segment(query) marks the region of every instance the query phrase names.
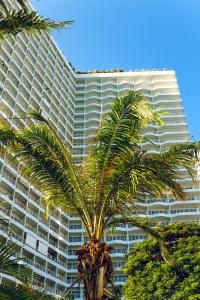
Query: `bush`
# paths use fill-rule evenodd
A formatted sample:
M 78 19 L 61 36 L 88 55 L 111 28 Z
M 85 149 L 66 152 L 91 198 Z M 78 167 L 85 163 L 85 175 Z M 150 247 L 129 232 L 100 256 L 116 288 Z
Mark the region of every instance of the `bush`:
M 170 254 L 176 263 L 176 267 L 171 267 L 165 263 L 160 253 L 158 241 L 154 239 L 149 239 L 136 245 L 134 249 L 128 256 L 128 260 L 124 268 L 125 274 L 129 276 L 123 288 L 125 297 L 126 300 L 162 300 L 166 299 L 175 300 L 193 300 L 200 299 L 200 225 L 193 223 L 180 223 L 170 225 L 167 227 L 159 227 L 158 230 L 165 240 L 165 244 L 169 250 Z

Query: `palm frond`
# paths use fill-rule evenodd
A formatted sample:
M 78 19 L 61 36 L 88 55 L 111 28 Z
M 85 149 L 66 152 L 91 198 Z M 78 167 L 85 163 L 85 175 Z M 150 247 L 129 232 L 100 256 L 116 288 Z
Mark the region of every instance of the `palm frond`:
M 71 21 L 55 22 L 47 18 L 43 18 L 43 17 L 38 15 L 37 12 L 33 11 L 29 12 L 26 8 L 27 8 L 25 2 L 23 5 L 23 1 L 19 1 L 23 9 L 19 10 L 19 11 L 8 9 L 3 0 L 1 0 L 0 3 L 0 7 L 2 7 L 4 11 L 4 12 L 0 17 L 0 39 L 4 39 L 12 35 L 16 35 L 21 32 L 26 32 L 30 34 L 33 34 L 39 31 L 43 31 L 48 32 L 54 29 L 60 29 L 71 26 L 73 22 L 74 21 Z
M 11 153 L 14 153 L 18 160 L 24 164 L 21 170 L 23 175 L 25 176 L 41 190 L 49 200 L 52 199 L 54 205 L 60 205 L 60 201 L 62 201 L 63 207 L 70 208 L 74 210 L 82 217 L 84 224 L 88 227 L 90 224 L 90 218 L 89 218 L 85 200 L 81 190 L 78 178 L 72 158 L 68 150 L 63 146 L 62 142 L 54 132 L 44 124 L 37 126 L 33 126 L 20 132 L 4 128 L 0 129 L 0 140 L 3 145 L 10 146 Z
M 93 146 L 92 153 L 96 164 L 95 171 L 98 173 L 96 209 L 98 215 L 99 223 L 100 225 L 103 220 L 105 211 L 108 205 L 106 195 L 112 182 L 111 178 L 117 161 L 122 159 L 125 149 L 132 149 L 134 143 L 142 142 L 143 138 L 141 130 L 151 122 L 155 122 L 160 123 L 161 121 L 156 113 L 151 110 L 150 106 L 147 102 L 147 99 L 139 92 L 132 91 L 123 97 L 119 97 L 115 99 L 111 107 L 111 112 L 107 113 L 103 118 Z
M 115 166 L 112 176 L 112 184 L 110 185 L 110 189 L 107 195 L 107 213 L 109 217 L 114 213 L 119 214 L 125 213 L 129 214 L 137 209 L 136 204 L 138 200 L 144 200 L 152 197 L 156 198 L 165 197 L 167 192 L 172 192 L 175 198 L 185 199 L 186 195 L 183 190 L 183 188 L 178 181 L 180 177 L 180 168 L 185 168 L 191 176 L 194 174 L 192 166 L 193 165 L 194 153 L 199 147 L 198 143 L 187 143 L 174 146 L 172 146 L 169 150 L 158 153 L 149 153 L 138 148 L 128 149 L 127 148 L 126 155 L 124 150 L 123 160 L 121 157 Z
M 17 3 L 21 6 L 24 11 L 28 11 L 27 1 L 25 0 L 17 0 Z
M 3 9 L 5 13 L 8 13 L 8 9 L 4 1 L 5 0 L 0 0 L 0 5 Z M 3 14 L 2 15 L 3 17 Z
M 42 291 L 34 290 L 31 286 L 21 285 L 16 285 L 12 284 L 12 286 L 3 284 L 1 284 L 0 287 L 0 299 L 11 300 L 13 299 L 18 300 L 55 300 L 55 298 L 49 295 L 47 295 L 43 292 Z
M 13 276 L 22 282 L 26 283 L 31 283 L 33 276 L 32 271 L 29 267 L 24 264 L 22 258 L 15 258 L 14 260 L 13 256 L 15 256 L 17 250 L 17 246 L 14 244 L 5 242 L 1 244 L 0 249 L 0 272 L 8 275 Z
M 44 123 L 49 127 L 50 123 L 49 121 L 44 118 L 44 116 L 43 116 L 41 111 L 37 111 L 33 110 L 29 112 L 28 115 L 30 118 Z
M 115 99 L 111 107 L 111 112 L 108 113 L 103 117 L 100 128 L 97 134 L 96 141 L 96 146 L 93 151 L 93 155 L 95 156 L 100 171 L 106 168 L 111 165 L 113 161 L 116 157 L 120 157 L 124 149 L 132 147 L 133 143 L 137 142 L 138 143 L 142 141 L 143 137 L 140 131 L 147 126 L 151 122 L 161 122 L 157 114 L 153 113 L 148 103 L 146 98 L 139 92 L 132 91 L 123 97 L 119 97 Z
M 133 217 L 114 217 L 113 220 L 108 223 L 106 227 L 108 227 L 119 224 L 120 223 L 126 224 L 130 224 L 139 228 L 140 228 L 147 234 L 158 241 L 161 253 L 162 256 L 165 262 L 172 267 L 176 267 L 176 263 L 170 254 L 165 240 L 157 229 L 147 218 Z
M 91 192 L 94 186 L 94 178 L 90 178 L 91 173 L 89 173 L 85 172 L 85 166 L 79 165 L 75 164 L 77 163 L 72 163 L 73 159 L 67 146 L 59 137 L 53 125 L 50 120 L 48 120 L 43 116 L 41 111 L 34 111 L 34 110 L 29 113 L 30 117 L 46 125 L 49 130 L 53 133 L 54 138 L 58 144 L 62 153 L 63 156 L 69 159 L 69 164 L 73 165 L 72 166 L 72 170 L 74 178 L 77 180 L 77 186 L 79 190 L 82 195 L 86 195 L 83 202 L 82 201 L 83 208 L 87 213 L 87 220 L 92 219 L 92 218 L 94 214 L 93 207 L 92 202 L 93 204 L 93 193 Z M 59 204 L 62 204 L 63 197 L 59 197 L 58 193 L 56 191 L 56 194 L 55 194 L 50 195 L 49 192 L 46 198 L 46 206 L 47 210 L 51 207 L 53 202 L 54 202 L 55 197 L 57 199 L 57 203 L 59 203 L 59 199 L 61 200 Z M 69 205 L 65 208 L 71 213 L 76 213 L 73 208 L 73 207 Z M 88 169 L 89 167 L 89 163 L 87 167 Z M 56 154 L 59 156 L 59 153 Z M 76 175 L 79 174 L 79 176 Z

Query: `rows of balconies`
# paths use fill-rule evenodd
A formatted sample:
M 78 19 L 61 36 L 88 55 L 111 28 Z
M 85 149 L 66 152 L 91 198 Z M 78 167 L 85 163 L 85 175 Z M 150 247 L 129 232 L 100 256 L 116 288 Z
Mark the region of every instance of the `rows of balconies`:
M 120 74 L 118 78 L 114 80 L 110 80 L 109 78 L 105 81 L 103 83 L 103 79 L 98 79 L 94 78 L 87 82 L 83 78 L 80 82 L 80 80 L 75 81 L 78 88 L 81 87 L 87 87 L 93 85 L 97 86 L 114 85 L 123 85 L 129 83 L 137 85 L 140 84 L 146 83 L 146 80 L 142 79 L 139 80 L 134 77 L 137 77 L 137 74 L 133 72 L 134 73 L 130 73 L 129 80 L 131 79 L 131 82 L 127 81 L 123 81 L 123 78 L 120 78 Z M 176 79 L 171 76 L 167 78 L 162 78 L 162 72 L 159 79 L 153 79 L 153 77 L 150 77 L 149 80 L 149 84 L 153 85 L 156 84 L 162 84 L 162 85 L 166 83 L 176 83 Z
M 27 105 L 28 108 L 28 104 L 25 104 L 24 98 L 21 93 L 19 93 L 17 99 L 20 101 L 16 102 L 14 101 L 11 94 L 10 93 L 8 89 L 5 89 L 4 92 L 4 97 L 2 100 L 2 101 L 5 106 L 4 110 L 8 116 L 11 115 L 14 109 L 18 109 L 16 108 L 19 107 L 19 111 L 26 111 L 26 105 Z M 64 140 L 65 136 L 68 136 L 69 141 L 72 140 L 72 128 L 69 127 L 69 122 L 67 122 L 67 126 L 64 127 L 61 122 L 58 124 L 58 128 L 57 127 L 58 132 L 62 137 Z M 24 118 L 18 119 L 17 117 L 12 117 L 14 118 L 10 118 L 11 125 L 12 125 L 18 129 L 18 128 L 22 128 L 24 126 L 25 122 Z M 51 111 L 51 115 L 52 123 L 54 123 L 52 116 L 54 115 Z M 53 117 L 56 121 L 57 122 L 57 117 Z M 54 124 L 56 127 L 57 125 L 57 124 Z M 16 103 L 16 107 L 15 108 L 15 103 Z
M 151 143 L 148 141 L 144 142 L 141 144 L 144 149 L 147 150 L 147 148 L 144 146 L 148 146 L 148 150 L 150 147 L 151 149 L 152 150 L 157 148 L 155 147 L 159 147 L 159 148 L 166 145 L 170 145 L 174 143 L 182 143 L 187 141 L 187 139 L 188 135 L 186 135 L 181 138 L 179 134 L 177 139 L 177 137 L 173 135 L 173 137 L 170 137 L 167 141 L 163 138 L 159 138 L 158 136 L 157 140 L 155 137 L 150 139 Z M 90 145 L 85 143 L 84 144 L 84 140 L 79 140 L 74 139 L 74 143 L 73 144 L 74 150 L 80 148 L 81 152 L 83 149 L 83 148 L 87 148 L 91 146 Z M 88 136 L 90 137 L 94 136 L 92 135 Z M 86 139 L 89 137 L 85 137 Z M 83 139 L 83 137 L 81 138 Z
M 146 216 L 152 218 L 155 216 L 162 217 L 170 218 L 178 216 L 182 216 L 183 215 L 187 217 L 190 216 L 194 216 L 198 217 L 199 213 L 199 208 L 179 208 L 175 209 L 165 209 L 147 210 L 139 210 L 136 212 L 134 212 L 138 215 L 142 216 Z M 192 219 L 191 220 L 192 222 Z
M 86 96 L 81 96 L 75 98 L 78 100 L 82 100 L 83 98 L 86 102 L 86 100 L 90 100 L 95 101 L 95 99 L 103 99 L 107 100 L 108 99 L 109 101 L 117 96 L 117 93 L 111 93 L 104 95 L 93 94 Z M 149 97 L 154 98 L 159 97 L 165 95 L 173 99 L 174 94 L 175 96 L 180 95 L 178 91 L 177 89 L 177 91 L 173 91 L 165 92 L 161 91 L 160 93 L 158 92 L 153 94 L 146 92 L 143 93 L 144 96 L 148 98 Z M 123 92 L 126 91 L 132 91 L 132 89 L 127 89 L 129 88 L 125 89 L 124 88 Z
M 110 110 L 109 106 L 103 107 L 100 106 L 99 109 L 95 108 L 91 108 L 84 111 L 79 111 L 75 113 L 75 121 L 81 119 L 79 120 L 83 119 L 87 120 L 89 117 L 90 114 L 93 118 L 95 114 L 98 118 L 100 118 L 102 113 L 106 113 L 111 111 Z M 176 106 L 172 107 L 168 106 L 169 107 L 165 106 L 161 107 L 159 105 L 158 109 L 153 109 L 156 111 L 160 112 L 164 111 L 166 115 L 167 114 L 174 114 L 172 115 L 182 114 L 183 110 L 181 104 L 180 106 Z
M 93 125 L 94 129 L 98 128 L 100 120 L 100 117 L 88 117 L 86 120 L 83 115 L 83 117 L 77 117 L 74 123 L 75 125 L 75 130 L 77 129 L 81 129 L 85 128 L 89 130 Z M 183 122 L 184 118 L 184 115 L 182 114 L 174 114 L 173 112 L 173 114 L 161 116 L 161 119 L 164 119 L 165 125 L 175 126 L 181 124 L 185 125 L 187 124 Z M 157 127 L 158 129 L 158 125 L 153 127 Z M 87 124 L 90 123 L 89 125 Z M 174 120 L 175 119 L 177 120 Z
M 93 113 L 92 116 L 87 116 L 84 114 L 79 114 L 75 115 L 75 119 L 74 122 L 75 124 L 78 123 L 93 121 L 100 121 L 100 116 L 101 116 L 99 111 L 96 111 L 96 118 Z M 172 110 L 168 110 L 168 114 L 165 114 L 161 115 L 161 119 L 164 119 L 164 123 L 165 121 L 165 119 L 175 118 L 184 118 L 183 111 L 178 109 L 170 109 Z M 176 120 L 180 122 L 182 120 Z M 161 111 L 160 109 L 159 111 Z M 167 123 L 167 120 L 166 121 Z
M 137 202 L 137 205 L 140 206 L 148 207 L 157 206 L 168 206 L 183 205 L 184 202 L 184 205 L 188 205 L 189 206 L 195 204 L 200 204 L 200 199 L 195 197 L 188 197 L 186 201 L 183 202 L 183 200 L 175 199 L 153 199 Z
M 149 128 L 149 130 L 158 130 L 162 132 L 166 131 L 165 130 L 170 132 L 174 130 L 176 131 L 179 127 L 180 132 L 181 132 L 183 127 L 184 131 L 187 127 L 187 124 L 184 118 L 182 118 L 179 120 L 170 121 L 172 120 L 166 120 L 164 125 L 160 126 L 154 125 L 155 124 L 151 124 L 146 128 Z M 93 131 L 99 128 L 97 127 L 99 126 L 86 126 L 84 127 L 85 124 L 80 124 L 76 123 L 74 129 L 75 132 L 80 131 L 87 130 L 87 132 L 89 131 Z
M 100 101 L 91 101 L 91 99 L 87 100 L 89 101 L 76 101 L 75 115 L 88 113 L 91 112 L 97 112 L 101 111 L 101 110 L 105 112 L 108 109 L 110 109 L 110 106 L 112 101 L 110 101 L 107 103 Z M 181 99 L 173 99 L 175 100 L 169 99 L 161 99 L 163 100 L 159 100 L 152 103 L 150 103 L 156 107 L 157 107 L 165 109 L 170 108 L 182 108 L 182 106 L 180 100 Z
M 7 85 L 9 85 L 8 88 L 9 91 L 14 93 L 13 96 L 16 97 L 17 93 L 19 90 L 17 86 L 16 85 L 16 80 L 18 80 L 17 73 L 16 76 L 13 72 L 13 68 L 10 68 L 9 71 L 11 75 L 12 79 L 11 81 L 9 78 L 10 77 L 7 77 L 6 82 Z M 28 82 L 27 79 L 29 77 L 25 77 L 23 74 L 23 79 L 24 80 L 20 81 L 20 88 L 23 88 L 22 94 L 26 95 L 25 96 L 25 101 L 29 101 L 28 100 L 30 94 L 30 91 L 32 87 L 32 82 Z M 42 90 L 43 86 L 42 86 L 40 81 L 36 80 L 38 79 L 34 77 L 34 86 L 37 84 L 35 92 L 39 93 L 38 92 L 39 89 L 42 93 Z M 52 94 L 52 96 L 55 100 L 58 99 L 60 100 L 60 95 L 59 97 L 55 95 Z M 58 105 L 59 107 L 60 105 L 60 101 L 57 101 Z M 65 98 L 67 98 L 69 103 L 69 97 L 66 96 Z M 41 95 L 40 94 L 40 93 L 38 95 L 40 100 Z M 64 106 L 66 106 L 66 102 L 65 101 Z M 65 93 L 65 92 L 63 89 L 63 93 Z M 64 108 L 63 108 L 64 110 L 66 109 Z
M 199 211 L 198 210 L 197 208 L 187 208 L 189 209 L 163 210 L 157 210 L 141 211 L 137 212 L 146 215 L 150 216 L 159 215 L 164 215 L 169 218 L 169 215 L 179 215 L 184 213 L 184 215 L 197 215 Z M 30 213 L 34 216 L 36 220 L 35 221 L 37 222 L 38 215 L 36 215 L 35 211 L 31 209 L 28 209 L 27 222 L 28 223 L 24 223 L 24 219 L 20 213 L 15 210 L 13 210 L 12 219 L 13 219 L 24 226 L 28 229 L 36 233 L 37 233 L 34 226 L 38 224 L 33 223 L 33 219 L 29 219 L 29 213 Z M 83 242 L 83 237 L 79 236 L 70 236 L 68 241 L 75 244 Z M 74 234 L 76 229 L 78 233 L 82 229 L 81 224 L 71 224 L 70 228 Z M 50 237 L 49 242 L 49 243 L 55 247 L 59 246 L 58 245 L 57 240 L 58 239 Z M 53 222 L 47 230 L 51 229 L 54 233 L 59 234 L 59 232 L 58 227 L 54 227 Z M 27 207 L 22 203 L 21 199 L 16 199 L 16 203 L 19 204 L 20 202 L 20 206 L 24 209 Z M 38 234 L 43 237 L 44 237 L 42 231 Z M 8 214 L 8 209 L 4 208 L 6 214 Z M 14 182 L 12 177 L 8 179 Z M 193 200 L 192 198 L 191 201 Z
M 80 106 L 76 107 L 75 111 L 75 115 L 86 114 L 94 112 L 98 112 L 102 110 L 104 111 L 109 110 L 110 110 L 110 107 L 111 103 L 105 103 L 100 101 L 98 102 L 88 103 L 86 100 L 85 103 Z M 169 103 L 169 101 L 159 101 L 155 103 L 152 104 L 155 110 L 156 108 L 158 109 L 167 110 L 167 109 L 171 110 L 178 109 L 183 109 L 183 107 L 180 102 L 180 100 L 174 100 Z
M 118 85 L 114 87 L 107 85 L 107 87 L 103 86 L 100 86 L 102 87 L 98 89 L 96 88 L 85 89 L 78 91 L 76 91 L 77 99 L 81 96 L 79 95 L 80 93 L 82 98 L 83 96 L 87 94 L 87 95 L 92 97 L 94 95 L 99 96 L 97 95 L 106 93 L 110 92 L 113 92 L 118 93 L 123 92 L 127 90 L 142 90 L 144 94 L 145 92 L 150 93 L 151 96 L 155 91 L 160 90 L 161 95 L 165 90 L 167 90 L 169 95 L 170 93 L 171 88 L 172 89 L 174 93 L 174 90 L 178 91 L 178 89 L 177 84 L 166 86 L 161 85 L 156 87 L 151 86 L 147 86 L 143 85 L 140 87 L 139 87 L 136 85 L 127 83 L 124 87 L 122 87 L 119 85 Z
M 12 62 L 13 63 L 15 64 L 15 68 L 19 68 L 17 67 L 21 64 L 14 63 L 16 62 L 16 59 L 13 59 Z M 17 71 L 19 71 L 16 75 L 16 79 L 18 79 L 20 75 L 20 69 Z M 36 83 L 38 84 L 38 89 L 40 86 L 41 80 L 40 80 Z M 36 79 L 34 80 L 37 80 L 37 76 L 33 77 Z M 13 69 L 11 65 L 10 71 L 11 70 Z M 34 72 L 30 72 L 29 74 L 33 73 Z M 54 85 L 53 88 L 54 89 L 55 89 Z M 56 92 L 59 93 L 59 91 Z M 32 83 L 31 81 L 30 84 Z
M 51 218 L 51 222 L 47 222 L 43 217 L 44 211 L 39 205 L 39 198 L 31 191 L 29 192 L 24 185 L 20 182 L 18 182 L 16 188 L 15 186 L 15 191 L 14 202 L 12 201 L 13 197 L 13 193 L 12 189 L 9 189 L 9 186 L 13 186 L 11 187 L 14 188 L 16 181 L 14 175 L 9 175 L 12 173 L 4 172 L 3 176 L 6 176 L 1 179 L 5 182 L 4 189 L 4 193 L 2 190 L 2 199 L 12 204 L 14 208 L 20 209 L 24 216 L 20 218 L 20 223 L 24 223 L 25 219 L 25 215 L 31 219 L 35 224 L 39 220 L 45 226 L 46 230 L 51 230 L 58 234 L 62 235 L 66 239 L 69 231 L 73 231 L 73 228 L 80 228 L 80 224 L 71 224 L 69 229 L 68 226 L 68 218 L 62 214 L 61 217 L 53 216 Z M 37 227 L 34 223 L 34 226 L 28 227 L 30 230 L 35 231 Z M 33 198 L 27 202 L 27 197 Z M 57 220 L 61 221 L 58 227 Z
M 161 141 L 166 139 L 160 139 L 160 137 L 164 137 L 169 136 L 168 138 L 169 140 L 171 135 L 180 137 L 179 136 L 181 135 L 185 137 L 185 140 L 187 140 L 188 135 L 188 131 L 181 131 L 181 132 L 177 129 L 171 129 L 166 131 L 162 130 L 162 133 L 159 129 L 159 132 L 154 132 L 149 130 L 148 132 L 144 132 L 143 135 L 146 137 L 150 137 L 152 136 L 157 137 L 156 141 Z M 78 146 L 82 145 L 83 147 L 84 140 L 91 139 L 93 136 L 94 138 L 94 133 L 78 133 L 78 132 L 74 134 L 73 146 Z M 83 140 L 81 144 L 81 139 Z M 149 139 L 152 141 L 152 138 Z
M 32 40 L 29 40 L 28 47 L 28 54 L 25 55 L 32 58 L 32 62 L 35 66 L 36 61 L 35 57 L 38 55 L 34 55 L 39 53 L 39 54 L 41 57 L 41 61 L 44 61 L 45 63 L 45 68 L 46 66 L 50 67 L 49 74 L 49 76 L 52 76 L 52 73 L 55 69 L 55 63 L 57 63 L 57 58 L 56 56 L 52 57 L 53 51 L 52 54 L 50 50 L 51 46 L 49 42 L 48 45 L 48 52 L 44 50 L 46 50 L 46 45 L 43 46 L 43 44 L 41 41 L 41 39 L 38 39 L 38 43 L 35 39 L 35 47 Z M 27 48 L 27 44 L 24 44 L 23 38 L 22 37 L 18 37 L 17 42 L 18 40 L 18 44 L 17 44 L 19 52 L 25 53 Z M 58 77 L 62 76 L 63 70 L 63 63 L 57 64 L 58 73 Z M 59 51 L 55 51 L 58 52 L 55 54 L 60 54 Z M 74 85 L 72 85 L 72 88 L 74 88 Z M 59 86 L 59 81 L 57 85 Z M 36 44 L 37 42 L 37 46 L 36 48 Z M 55 74 L 53 75 L 56 75 L 56 71 Z M 55 78 L 57 77 L 55 76 L 54 76 Z M 39 43 L 40 41 L 40 45 Z

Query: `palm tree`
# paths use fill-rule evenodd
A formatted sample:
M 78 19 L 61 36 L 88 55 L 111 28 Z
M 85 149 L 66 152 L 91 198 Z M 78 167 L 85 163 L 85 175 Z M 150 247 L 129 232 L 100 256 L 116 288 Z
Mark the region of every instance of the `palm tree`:
M 24 31 L 30 34 L 33 34 L 39 31 L 49 31 L 53 29 L 60 29 L 69 26 L 73 23 L 72 21 L 56 22 L 50 20 L 38 15 L 37 12 L 29 10 L 25 1 L 23 0 L 16 0 L 21 7 L 22 8 L 18 10 L 10 9 L 5 4 L 4 0 L 0 0 L 0 40 L 5 39 L 12 35 L 16 35 L 19 33 Z
M 116 98 L 111 107 L 111 111 L 104 116 L 95 138 L 91 141 L 90 149 L 86 158 L 83 163 L 77 163 L 77 159 L 72 156 L 65 142 L 60 139 L 50 121 L 46 120 L 40 113 L 34 112 L 29 115 L 37 121 L 37 125 L 32 125 L 20 131 L 16 131 L 11 128 L 1 127 L 0 132 L 0 142 L 3 149 L 9 149 L 23 165 L 21 169 L 22 175 L 26 177 L 41 190 L 46 208 L 46 216 L 56 206 L 61 208 L 80 217 L 84 225 L 88 239 L 77 252 L 78 260 L 78 278 L 73 284 L 81 281 L 84 285 L 85 300 L 99 300 L 113 297 L 113 293 L 108 288 L 109 283 L 114 288 L 112 279 L 114 271 L 110 253 L 112 247 L 103 242 L 103 236 L 106 230 L 119 223 L 128 221 L 144 228 L 144 224 L 140 218 L 130 218 L 137 210 L 136 204 L 138 200 L 142 201 L 150 197 L 163 197 L 170 190 L 176 198 L 185 199 L 185 194 L 177 180 L 180 175 L 180 168 L 185 168 L 192 175 L 191 163 L 196 144 L 189 143 L 173 146 L 168 150 L 158 153 L 147 152 L 142 149 L 143 136 L 142 131 L 148 124 L 153 123 L 162 124 L 159 116 L 152 111 L 145 98 L 141 93 L 133 91 L 122 97 Z

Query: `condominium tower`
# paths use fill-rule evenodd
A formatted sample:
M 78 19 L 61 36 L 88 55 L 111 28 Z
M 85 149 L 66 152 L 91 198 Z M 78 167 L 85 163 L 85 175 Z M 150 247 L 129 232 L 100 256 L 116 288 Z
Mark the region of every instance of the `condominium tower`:
M 25 126 L 29 122 L 26 113 L 32 109 L 37 110 L 41 109 L 45 117 L 49 119 L 57 130 L 60 137 L 65 140 L 72 152 L 82 161 L 87 153 L 88 140 L 96 133 L 102 115 L 110 109 L 110 105 L 116 96 L 120 96 L 131 90 L 142 90 L 155 111 L 166 111 L 162 116 L 165 125 L 159 127 L 155 125 L 148 126 L 144 133 L 147 139 L 143 146 L 146 150 L 157 151 L 166 149 L 172 144 L 185 142 L 190 138 L 178 87 L 175 72 L 171 70 L 152 71 L 106 72 L 76 72 L 65 58 L 50 34 L 42 33 L 30 37 L 25 34 L 20 34 L 0 43 L 0 120 L 9 124 L 14 128 L 19 129 Z M 87 238 L 82 224 L 79 218 L 59 209 L 47 221 L 44 217 L 44 207 L 40 200 L 41 193 L 19 175 L 18 168 L 14 160 L 7 162 L 4 156 L 0 160 L 2 164 L 0 174 L 0 198 L 1 202 L 0 215 L 10 220 L 10 226 L 0 225 L 0 239 L 8 239 L 11 234 L 13 242 L 21 246 L 18 255 L 23 256 L 28 265 L 41 277 L 40 284 L 46 291 L 55 295 L 62 295 L 76 277 L 76 259 L 75 252 Z M 144 203 L 138 203 L 138 214 L 148 216 L 151 220 L 167 224 L 172 222 L 187 221 L 200 221 L 200 189 L 198 180 L 193 182 L 182 169 L 180 179 L 187 194 L 187 201 L 183 202 L 174 199 L 171 195 L 166 199 L 149 199 Z M 140 229 L 130 226 L 119 225 L 114 233 L 107 233 L 104 237 L 105 241 L 114 246 L 112 254 L 116 270 L 115 279 L 116 284 L 122 284 L 125 279 L 120 269 L 125 261 L 124 256 L 136 242 L 144 240 L 146 236 Z M 75 285 L 73 293 L 77 299 L 83 299 L 82 290 Z M 11 0 L 7 3 L 12 4 Z

